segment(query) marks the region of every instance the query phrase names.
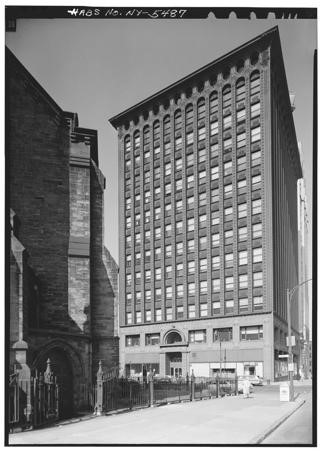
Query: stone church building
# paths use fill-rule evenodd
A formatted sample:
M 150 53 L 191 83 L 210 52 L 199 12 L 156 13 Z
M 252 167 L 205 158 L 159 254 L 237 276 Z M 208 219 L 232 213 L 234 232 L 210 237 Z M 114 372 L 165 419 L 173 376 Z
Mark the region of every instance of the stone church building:
M 88 405 L 90 388 L 101 360 L 105 369 L 109 371 L 118 366 L 117 311 L 118 294 L 117 281 L 118 267 L 103 243 L 103 202 L 105 179 L 99 168 L 96 130 L 79 127 L 77 114 L 63 111 L 8 49 L 6 49 L 6 106 L 7 128 L 6 132 L 7 210 L 10 214 L 10 267 L 8 298 L 10 349 L 9 357 L 10 375 L 18 371 L 26 378 L 36 370 L 44 371 L 48 357 L 62 389 L 62 416 L 66 417 Z

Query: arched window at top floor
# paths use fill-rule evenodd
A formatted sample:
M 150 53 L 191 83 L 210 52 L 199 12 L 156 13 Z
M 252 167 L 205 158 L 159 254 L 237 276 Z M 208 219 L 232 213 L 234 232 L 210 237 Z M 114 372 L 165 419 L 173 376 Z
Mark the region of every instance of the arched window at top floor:
M 198 121 L 205 119 L 205 100 L 206 99 L 202 98 L 198 101 L 197 108 Z
M 250 92 L 251 98 L 256 95 L 259 94 L 260 90 L 260 75 L 259 71 L 255 71 L 251 73 L 250 80 Z
M 143 140 L 144 140 L 143 142 L 144 146 L 148 144 L 149 144 L 150 140 L 150 129 L 148 125 L 147 124 L 144 128 L 143 133 Z
M 171 126 L 170 117 L 168 114 L 164 119 L 163 123 L 163 127 L 164 137 L 170 135 L 170 130 Z
M 177 130 L 181 128 L 182 124 L 182 115 L 180 110 L 176 110 L 174 117 L 174 122 L 175 130 Z
M 217 91 L 214 91 L 210 96 L 209 102 L 210 104 L 210 114 L 213 114 L 217 112 L 218 110 L 218 95 Z
M 222 103 L 223 109 L 230 106 L 231 104 L 231 87 L 230 85 L 226 85 L 223 89 L 222 94 Z
M 193 106 L 192 104 L 188 104 L 185 111 L 185 120 L 186 126 L 193 124 Z
M 136 130 L 133 137 L 134 139 L 134 150 L 138 149 L 140 146 L 140 134 L 139 130 Z
M 236 102 L 239 102 L 244 100 L 245 98 L 245 79 L 242 77 L 238 79 L 236 85 Z
M 124 148 L 125 152 L 129 152 L 131 147 L 130 137 L 131 136 L 127 135 L 124 140 Z
M 160 139 L 160 124 L 159 120 L 156 120 L 153 125 L 153 140 L 155 141 Z

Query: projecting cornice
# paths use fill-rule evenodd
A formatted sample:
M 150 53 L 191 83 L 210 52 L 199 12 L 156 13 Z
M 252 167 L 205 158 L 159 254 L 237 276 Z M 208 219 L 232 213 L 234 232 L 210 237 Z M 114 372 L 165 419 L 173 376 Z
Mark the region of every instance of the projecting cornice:
M 265 32 L 235 49 L 176 82 L 172 84 L 160 91 L 117 115 L 112 117 L 109 121 L 115 129 L 131 121 L 138 121 L 139 116 L 148 114 L 148 112 L 162 105 L 172 103 L 174 99 L 178 98 L 190 89 L 194 89 L 202 83 L 206 84 L 210 80 L 214 77 L 225 72 L 228 67 L 235 66 L 239 60 L 243 60 L 248 57 L 253 52 L 261 52 L 275 41 L 280 46 L 278 27 L 273 27 Z

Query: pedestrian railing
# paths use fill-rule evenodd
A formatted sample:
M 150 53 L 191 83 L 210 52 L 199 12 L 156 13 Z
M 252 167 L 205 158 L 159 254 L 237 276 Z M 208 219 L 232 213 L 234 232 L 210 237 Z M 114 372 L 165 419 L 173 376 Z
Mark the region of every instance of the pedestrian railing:
M 229 395 L 238 395 L 238 389 L 237 378 L 218 376 L 214 378 L 195 378 L 193 374 L 190 378 L 160 378 L 154 377 L 151 373 L 145 380 L 135 380 L 128 378 L 107 378 L 103 372 L 101 362 L 99 362 L 99 369 L 97 375 L 97 382 L 94 386 L 93 393 L 94 410 L 97 415 L 112 411 L 123 409 L 131 409 L 139 407 L 146 407 L 177 402 L 201 400 Z
M 17 373 L 10 376 L 9 385 L 9 426 L 10 430 L 21 429 L 36 428 L 56 421 L 59 417 L 59 389 L 56 378 L 51 370 L 50 360 L 48 359 L 46 372 L 23 378 Z

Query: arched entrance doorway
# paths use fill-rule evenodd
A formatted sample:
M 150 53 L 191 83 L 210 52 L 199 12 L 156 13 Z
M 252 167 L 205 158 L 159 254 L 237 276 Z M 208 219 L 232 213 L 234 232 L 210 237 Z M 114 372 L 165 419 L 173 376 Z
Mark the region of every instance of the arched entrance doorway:
M 59 385 L 60 396 L 59 403 L 59 417 L 63 419 L 71 417 L 73 413 L 73 376 L 72 367 L 69 359 L 64 350 L 57 347 L 49 350 L 41 356 L 37 364 L 36 369 L 41 372 L 46 371 L 48 357 L 51 362 L 51 368 L 54 374 L 57 378 L 57 381 Z
M 176 377 L 177 378 L 182 376 L 182 352 L 179 352 L 175 345 L 181 346 L 183 342 L 183 338 L 180 332 L 176 330 L 172 330 L 164 336 L 164 344 L 170 346 L 172 349 L 172 351 L 166 352 L 165 361 L 165 370 L 166 374 L 172 377 Z

